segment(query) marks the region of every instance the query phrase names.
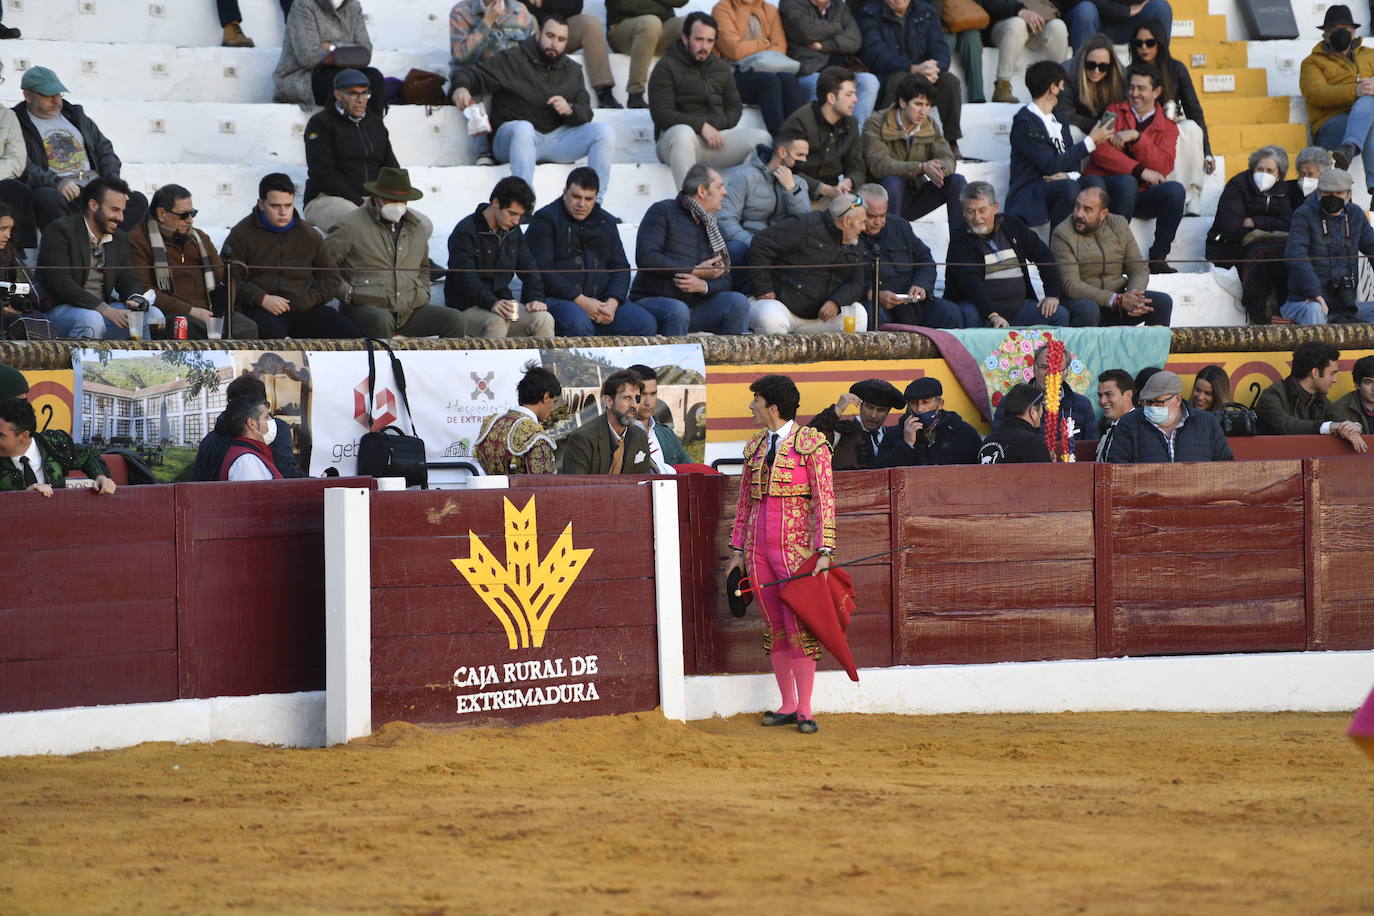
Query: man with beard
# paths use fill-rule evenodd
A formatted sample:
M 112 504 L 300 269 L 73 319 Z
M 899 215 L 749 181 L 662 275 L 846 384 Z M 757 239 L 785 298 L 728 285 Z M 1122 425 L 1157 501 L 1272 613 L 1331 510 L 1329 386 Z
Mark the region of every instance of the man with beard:
M 511 174 L 532 183 L 535 164 L 543 162 L 572 163 L 585 156 L 600 180 L 602 197 L 609 184 L 614 132 L 609 124 L 595 123 L 581 65 L 566 56 L 569 28 L 565 17 L 553 13 L 545 19 L 537 35 L 455 75 L 453 97 L 460 110 L 471 104 L 473 95 L 491 94 L 492 100 L 493 151 L 498 160 L 510 162 Z
M 999 406 L 1005 411 L 1007 421 L 999 428 L 995 428 L 984 441 L 977 456 L 980 464 L 1052 462 L 1052 458 L 1040 429 L 1045 412 L 1043 390 L 1026 383 L 1018 383 L 1002 399 Z
M 862 127 L 854 115 L 857 103 L 856 74 L 842 67 L 829 67 L 821 72 L 816 87 L 816 101 L 803 106 L 791 114 L 782 126 L 781 131 L 807 137 L 809 156 L 795 171 L 806 181 L 811 200 L 823 202 L 853 191 L 865 181 L 866 170 L 863 150 Z
M 129 196 L 129 187 L 122 179 L 100 176 L 80 190 L 82 211 L 53 221 L 43 232 L 38 260 L 42 300 L 55 330 L 62 338 L 99 339 L 129 339 L 129 309 L 143 307 L 130 298 L 144 290 L 132 265 L 128 235 L 120 228 Z M 149 326 L 165 326 L 165 317 L 155 306 L 147 309 Z
M 888 426 L 884 424 L 892 410 L 901 408 L 906 404 L 897 388 L 885 380 L 874 378 L 855 383 L 833 404 L 815 416 L 808 425 L 825 434 L 833 445 L 832 470 L 857 470 L 889 466 L 884 462 L 903 440 L 900 424 Z M 853 406 L 857 408 L 857 417 L 843 417 L 844 413 Z
M 981 439 L 976 430 L 956 413 L 945 409 L 941 381 L 930 377 L 922 377 L 912 382 L 903 394 L 908 409 L 899 424 L 900 441 L 876 467 L 900 467 L 969 464 L 977 463 Z
M 560 472 L 564 474 L 654 474 L 656 469 L 650 457 L 650 447 L 645 430 L 639 425 L 638 410 L 642 398 L 643 384 L 638 375 L 628 370 L 620 370 L 605 378 L 601 392 L 603 415 L 581 426 L 568 437 L 559 450 L 561 461 Z
M 1150 270 L 1132 234 L 1128 218 L 1111 212 L 1109 194 L 1101 187 L 1088 187 L 1080 191 L 1076 199 L 1073 214 L 1054 229 L 1051 239 L 1051 250 L 1060 270 L 1062 290 L 1074 326 L 1121 325 L 1170 325 L 1173 299 L 1165 293 L 1146 290 Z

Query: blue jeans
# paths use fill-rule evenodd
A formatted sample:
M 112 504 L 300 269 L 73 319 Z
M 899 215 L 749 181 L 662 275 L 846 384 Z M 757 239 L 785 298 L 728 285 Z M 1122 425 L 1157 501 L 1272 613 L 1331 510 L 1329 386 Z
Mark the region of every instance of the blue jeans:
M 1328 323 L 1328 318 L 1323 312 L 1321 305 L 1313 300 L 1296 300 L 1290 299 L 1281 306 L 1280 314 L 1298 324 L 1307 325 L 1320 325 Z M 1374 322 L 1374 302 L 1358 302 L 1356 306 L 1356 319 L 1361 322 Z
M 734 77 L 740 98 L 743 103 L 758 106 L 769 134 L 775 134 L 786 118 L 807 102 L 813 92 L 803 89 L 795 74 L 747 71 L 736 70 Z
M 657 325 L 657 333 L 666 336 L 682 336 L 688 332 L 691 316 L 691 312 L 685 303 L 672 299 L 655 297 L 636 301 L 637 305 L 653 317 Z
M 690 310 L 688 329 L 692 332 L 708 332 L 722 334 L 748 334 L 749 308 L 749 299 L 739 292 L 725 291 L 697 302 Z M 665 297 L 647 297 L 637 301 L 639 305 L 652 312 L 656 309 L 689 309 L 683 301 Z
M 1140 190 L 1138 180 L 1132 175 L 1115 175 L 1102 178 L 1087 176 L 1079 184 L 1085 188 L 1100 180 L 1111 198 L 1110 212 L 1127 218 L 1155 219 L 1155 233 L 1148 255 L 1149 259 L 1160 261 L 1167 259 L 1183 216 L 1186 192 L 1182 184 L 1176 181 L 1168 181 Z
M 921 302 L 903 303 L 887 310 L 875 308 L 871 302 L 866 302 L 870 313 L 877 316 L 878 327 L 885 324 L 901 324 L 928 327 L 938 329 L 961 329 L 967 327 L 976 327 L 980 324 L 966 325 L 963 311 L 958 305 L 940 298 L 930 298 Z
M 1091 299 L 1065 300 L 1061 302 L 1061 308 L 1067 308 L 1071 315 L 1071 327 L 1119 326 L 1143 323 L 1148 326 L 1170 326 L 1172 310 L 1172 298 L 1167 294 L 1146 289 L 1145 294 L 1153 311 L 1140 318 L 1130 317 L 1118 309 L 1104 309 Z
M 1336 115 L 1327 120 L 1316 133 L 1314 140 L 1318 145 L 1328 149 L 1334 149 L 1343 143 L 1351 143 L 1363 152 L 1370 149 L 1374 142 L 1374 96 L 1362 96 L 1356 99 L 1349 112 Z M 1362 155 L 1364 166 L 1366 187 L 1374 187 L 1374 155 Z
M 738 268 L 747 267 L 750 243 L 737 240 L 731 240 L 726 243 L 731 262 L 732 268 Z M 732 289 L 746 293 L 750 293 L 750 286 L 751 272 L 747 270 L 731 270 Z
M 1148 0 L 1139 14 L 1123 22 L 1103 26 L 1098 8 L 1091 0 L 1083 0 L 1070 10 L 1066 18 L 1069 31 L 1071 49 L 1076 52 L 1086 38 L 1097 32 L 1104 32 L 1117 44 L 1129 43 L 1140 23 L 1150 19 L 1158 19 L 1170 32 L 1173 19 L 1172 9 L 1167 0 Z
M 539 133 L 529 121 L 507 121 L 496 130 L 492 142 L 493 153 L 498 160 L 509 162 L 512 173 L 533 185 L 535 164 L 542 162 L 572 163 L 586 155 L 590 167 L 597 173 L 601 186 L 597 196 L 599 202 L 609 186 L 611 164 L 615 140 L 614 129 L 607 123 L 592 122 L 574 127 L 562 126 L 548 133 Z
M 1013 327 L 1025 327 L 1035 325 L 1050 325 L 1058 327 L 1066 327 L 1071 325 L 1071 313 L 1066 307 L 1067 303 L 1062 301 L 1053 314 L 1047 318 L 1041 313 L 1037 300 L 1026 300 L 1022 308 L 1013 316 L 1002 315 Z M 963 315 L 965 328 L 979 328 L 989 326 L 972 303 L 964 302 L 958 306 Z M 1090 303 L 1096 312 L 1096 303 Z
M 608 324 L 595 324 L 584 310 L 573 301 L 549 297 L 544 300 L 554 319 L 556 335 L 585 337 L 614 335 L 619 336 L 651 336 L 657 333 L 657 321 L 650 313 L 632 301 L 622 302 L 616 310 L 614 319 Z
M 95 309 L 66 305 L 56 305 L 46 313 L 57 335 L 64 338 L 91 340 L 129 340 L 129 332 L 103 317 Z M 157 307 L 149 307 L 147 314 L 148 330 L 145 330 L 145 339 L 152 337 L 151 327 L 166 327 L 166 317 Z M 127 311 L 124 303 L 106 303 L 112 308 Z
M 878 78 L 873 73 L 856 73 L 856 82 L 857 100 L 854 115 L 861 129 L 868 117 L 876 107 L 880 86 Z M 807 99 L 814 98 L 819 75 L 819 72 L 796 78 Z

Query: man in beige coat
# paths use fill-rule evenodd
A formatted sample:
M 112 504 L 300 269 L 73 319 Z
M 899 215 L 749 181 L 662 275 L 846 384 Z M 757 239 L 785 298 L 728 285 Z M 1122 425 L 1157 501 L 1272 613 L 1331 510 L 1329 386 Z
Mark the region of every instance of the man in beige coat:
M 956 160 L 951 147 L 930 114 L 937 90 L 922 75 L 914 73 L 902 78 L 897 86 L 895 104 L 874 112 L 865 122 L 862 139 L 865 168 L 870 180 L 880 182 L 888 192 L 889 212 L 908 221 L 918 219 L 944 204 L 951 228 L 961 227 L 963 221 L 960 197 L 967 180 L 955 172 Z
M 446 307 L 430 305 L 431 288 L 428 264 L 428 242 L 433 230 L 431 220 L 407 206 L 424 195 L 410 185 L 407 170 L 383 166 L 376 180 L 362 186 L 371 195 L 364 205 L 341 218 L 325 242 L 331 258 L 343 269 L 342 313 L 356 323 L 365 336 L 385 339 L 398 335 L 409 337 L 462 337 L 466 331 L 462 314 Z
M 1070 312 L 1072 326 L 1127 325 L 1139 324 L 1169 326 L 1172 309 L 1171 296 L 1145 289 L 1150 275 L 1147 262 L 1142 256 L 1127 219 L 1109 212 L 1110 200 L 1106 190 L 1098 185 L 1082 189 L 1076 199 L 1073 214 L 1053 229 L 1050 247 L 1061 274 L 1062 306 Z

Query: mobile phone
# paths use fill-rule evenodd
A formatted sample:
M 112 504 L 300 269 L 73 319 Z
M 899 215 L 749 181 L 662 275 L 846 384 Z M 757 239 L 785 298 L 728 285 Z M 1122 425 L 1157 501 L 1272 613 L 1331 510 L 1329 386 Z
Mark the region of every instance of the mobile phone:
M 1110 131 L 1114 130 L 1118 117 L 1117 113 L 1112 111 L 1107 111 L 1102 117 L 1099 122 L 1099 126 L 1104 128 Z

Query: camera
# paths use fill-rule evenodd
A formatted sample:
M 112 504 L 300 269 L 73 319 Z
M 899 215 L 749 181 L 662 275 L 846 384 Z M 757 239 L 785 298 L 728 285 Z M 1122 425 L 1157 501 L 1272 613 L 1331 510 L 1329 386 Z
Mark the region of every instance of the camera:
M 10 282 L 0 281 L 0 305 L 21 312 L 26 312 L 37 308 L 37 300 L 31 284 L 22 282 Z
M 128 308 L 133 311 L 147 312 L 156 301 L 157 296 L 156 291 L 149 289 L 143 293 L 130 295 L 126 301 Z
M 0 338 L 15 340 L 51 340 L 56 336 L 49 320 L 37 310 L 37 299 L 31 284 L 23 282 L 0 282 Z

